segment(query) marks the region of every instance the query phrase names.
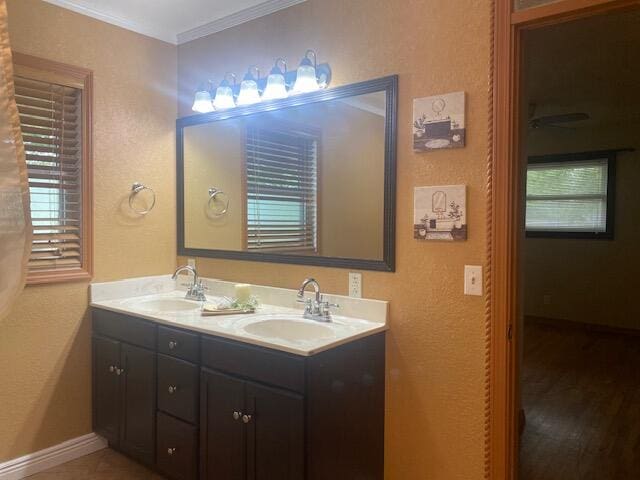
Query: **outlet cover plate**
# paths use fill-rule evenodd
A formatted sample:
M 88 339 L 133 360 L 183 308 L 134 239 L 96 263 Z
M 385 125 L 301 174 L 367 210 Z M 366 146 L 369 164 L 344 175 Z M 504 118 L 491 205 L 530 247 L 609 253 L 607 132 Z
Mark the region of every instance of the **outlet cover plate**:
M 362 274 L 355 272 L 349 272 L 349 297 L 360 298 L 362 297 Z

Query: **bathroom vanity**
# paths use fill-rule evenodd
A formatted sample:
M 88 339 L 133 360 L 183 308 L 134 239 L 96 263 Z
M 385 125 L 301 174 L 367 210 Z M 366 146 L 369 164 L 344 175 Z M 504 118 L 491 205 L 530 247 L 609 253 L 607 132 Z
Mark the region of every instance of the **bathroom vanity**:
M 323 323 L 302 319 L 302 306 L 295 301 L 295 291 L 268 287 L 254 287 L 254 293 L 263 301 L 256 314 L 202 317 L 197 303 L 184 300 L 184 292 L 168 276 L 92 285 L 93 347 L 93 408 L 94 430 L 108 439 L 110 446 L 173 479 L 340 480 L 383 479 L 384 413 L 386 302 L 332 296 L 328 299 L 341 305 L 341 315 L 334 315 L 332 322 Z M 232 284 L 207 280 L 209 299 L 229 295 Z

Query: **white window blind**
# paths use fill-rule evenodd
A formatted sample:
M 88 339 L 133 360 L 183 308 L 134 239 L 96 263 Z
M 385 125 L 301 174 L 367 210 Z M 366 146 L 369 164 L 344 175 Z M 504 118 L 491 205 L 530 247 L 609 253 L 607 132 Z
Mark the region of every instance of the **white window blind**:
M 82 154 L 82 90 L 47 82 L 15 76 L 16 99 L 19 112 L 28 168 L 32 218 L 34 233 L 31 257 L 28 265 L 30 272 L 73 269 L 82 267 Z
M 246 142 L 247 244 L 248 250 L 284 250 L 288 251 L 303 250 L 317 251 L 317 194 L 318 170 L 317 166 L 318 146 L 318 137 L 307 132 L 291 130 L 283 131 L 248 125 Z
M 526 226 L 527 231 L 600 233 L 607 232 L 608 158 L 590 160 L 549 163 L 537 163 L 529 164 L 527 169 Z

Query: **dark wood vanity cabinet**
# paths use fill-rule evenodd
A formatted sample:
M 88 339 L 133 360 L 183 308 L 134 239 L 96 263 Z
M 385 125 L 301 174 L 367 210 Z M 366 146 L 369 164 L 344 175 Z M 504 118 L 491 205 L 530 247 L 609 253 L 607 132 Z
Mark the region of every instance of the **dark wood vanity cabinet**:
M 173 480 L 322 480 L 383 480 L 384 408 L 384 333 L 375 334 L 308 357 L 304 357 L 244 343 L 172 328 L 100 309 L 94 309 L 93 363 L 94 430 L 109 440 L 111 446 L 151 466 Z
M 155 444 L 155 384 L 156 366 L 155 353 L 146 349 L 97 335 L 93 336 L 94 357 L 93 374 L 94 406 L 93 410 L 94 430 L 108 439 L 110 443 L 131 456 L 147 464 L 154 464 Z
M 242 479 L 259 480 L 265 479 L 294 480 L 304 479 L 304 400 L 302 395 L 258 384 L 213 371 L 203 369 L 201 375 L 202 382 L 201 415 L 201 470 L 203 479 L 230 480 Z

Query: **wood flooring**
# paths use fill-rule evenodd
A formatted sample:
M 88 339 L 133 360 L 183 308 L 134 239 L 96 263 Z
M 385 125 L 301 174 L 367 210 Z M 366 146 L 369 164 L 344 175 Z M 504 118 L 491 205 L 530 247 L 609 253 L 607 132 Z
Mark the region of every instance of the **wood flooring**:
M 526 416 L 526 424 L 521 439 L 519 480 L 640 480 L 640 337 L 599 332 L 526 322 L 524 338 L 524 357 L 521 375 L 523 405 Z

